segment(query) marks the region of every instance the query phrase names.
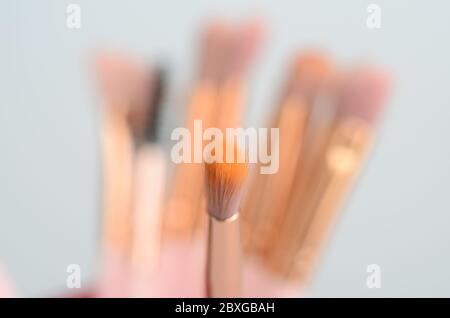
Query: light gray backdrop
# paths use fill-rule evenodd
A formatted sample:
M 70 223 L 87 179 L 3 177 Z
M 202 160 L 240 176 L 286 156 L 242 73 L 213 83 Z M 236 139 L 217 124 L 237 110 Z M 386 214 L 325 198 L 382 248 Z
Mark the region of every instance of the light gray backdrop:
M 240 18 L 259 13 L 267 18 L 269 36 L 252 78 L 249 119 L 250 124 L 258 124 L 273 100 L 283 71 L 293 50 L 313 45 L 328 49 L 343 66 L 355 61 L 373 60 L 389 67 L 395 76 L 395 91 L 373 155 L 335 230 L 309 295 L 316 296 L 450 296 L 450 230 L 450 141 L 450 67 L 449 63 L 450 1 L 363 1 L 282 1 L 268 0 L 180 1 L 40 0 L 2 0 L 0 7 L 0 258 L 7 267 L 23 296 L 50 295 L 65 285 L 67 264 L 77 263 L 82 266 L 84 280 L 93 276 L 98 228 L 99 171 L 95 96 L 88 67 L 89 54 L 94 48 L 106 45 L 129 48 L 143 55 L 166 61 L 171 66 L 171 92 L 178 92 L 168 106 L 166 131 L 180 122 L 175 110 L 180 109 L 183 92 L 191 76 L 195 53 L 193 45 L 200 23 L 212 14 Z M 71 30 L 66 27 L 66 7 L 71 2 L 81 4 L 81 30 Z M 371 30 L 366 27 L 367 5 L 372 2 L 379 4 L 382 10 L 381 29 Z M 367 264 L 378 263 L 382 270 L 382 289 L 366 288 Z

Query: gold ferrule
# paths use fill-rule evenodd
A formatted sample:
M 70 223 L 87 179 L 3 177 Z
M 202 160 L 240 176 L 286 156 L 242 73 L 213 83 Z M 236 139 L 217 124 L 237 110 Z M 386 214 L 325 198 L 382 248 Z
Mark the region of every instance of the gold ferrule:
M 364 159 L 367 149 L 370 144 L 372 132 L 371 127 L 365 122 L 356 118 L 346 118 L 336 123 L 331 133 L 330 138 L 324 150 L 323 165 L 316 168 L 315 177 L 317 188 L 313 196 L 305 199 L 310 200 L 307 206 L 309 208 L 301 212 L 308 214 L 307 225 L 304 232 L 297 236 L 297 245 L 290 271 L 291 278 L 306 281 L 310 276 L 317 258 L 328 236 L 329 231 L 337 216 L 337 212 L 345 198 L 354 178 L 358 175 L 360 167 Z
M 370 128 L 366 122 L 355 118 L 349 118 L 337 123 L 329 143 L 328 149 L 325 156 L 326 164 L 331 173 L 341 175 L 354 174 L 358 169 L 365 153 L 367 147 L 370 142 Z

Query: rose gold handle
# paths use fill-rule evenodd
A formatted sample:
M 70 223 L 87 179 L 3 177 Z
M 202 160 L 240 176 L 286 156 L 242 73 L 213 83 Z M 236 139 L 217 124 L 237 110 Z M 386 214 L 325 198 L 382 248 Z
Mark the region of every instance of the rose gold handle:
M 238 212 L 232 217 L 224 221 L 220 221 L 210 216 L 209 227 L 209 233 L 207 267 L 207 297 L 239 297 L 241 292 L 241 251 L 240 240 L 239 217 Z

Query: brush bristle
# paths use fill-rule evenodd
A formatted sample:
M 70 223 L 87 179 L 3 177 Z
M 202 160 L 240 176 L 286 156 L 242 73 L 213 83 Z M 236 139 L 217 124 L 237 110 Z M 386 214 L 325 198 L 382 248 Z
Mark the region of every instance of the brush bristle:
M 330 89 L 336 76 L 335 69 L 330 59 L 325 54 L 314 51 L 308 51 L 310 52 L 305 52 L 296 57 L 290 82 L 295 86 L 292 88 L 307 98 L 314 98 L 320 91 Z
M 238 162 L 238 149 L 234 147 L 234 158 L 233 162 L 225 162 L 225 160 L 208 163 L 205 163 L 206 189 L 208 213 L 216 219 L 223 220 L 230 218 L 238 211 L 242 190 L 247 174 L 248 168 L 247 164 Z M 222 155 L 225 159 L 225 150 Z
M 348 74 L 343 84 L 339 98 L 338 107 L 339 115 L 343 117 L 356 117 L 361 119 L 370 124 L 374 124 L 378 118 L 389 94 L 390 86 L 390 79 L 388 75 L 380 69 L 372 67 L 363 67 L 355 70 Z
M 253 19 L 245 24 L 240 28 L 239 28 L 234 36 L 235 38 L 234 50 L 231 65 L 231 69 L 240 73 L 245 74 L 249 67 L 252 63 L 255 58 L 258 51 L 261 46 L 262 40 L 264 36 L 264 26 L 261 20 L 257 19 Z

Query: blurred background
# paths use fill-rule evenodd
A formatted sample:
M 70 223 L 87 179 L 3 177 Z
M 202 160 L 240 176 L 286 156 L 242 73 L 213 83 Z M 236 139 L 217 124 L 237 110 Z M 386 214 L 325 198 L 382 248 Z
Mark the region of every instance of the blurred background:
M 261 16 L 267 23 L 267 38 L 250 78 L 250 92 L 247 119 L 249 125 L 260 125 L 277 96 L 285 69 L 295 50 L 312 46 L 326 49 L 342 66 L 358 61 L 373 61 L 392 71 L 395 87 L 372 156 L 341 216 L 307 296 L 355 296 L 360 297 L 419 296 L 450 296 L 450 230 L 450 201 L 448 181 L 450 177 L 450 108 L 449 19 L 450 3 L 444 0 L 420 1 L 368 1 L 360 0 L 336 1 L 212 0 L 119 1 L 3 0 L 0 6 L 0 260 L 7 268 L 22 296 L 50 295 L 65 287 L 67 265 L 75 263 L 81 266 L 83 283 L 94 277 L 99 229 L 100 168 L 98 126 L 98 106 L 88 59 L 96 48 L 124 48 L 152 60 L 165 63 L 169 70 L 170 94 L 165 111 L 162 139 L 169 146 L 171 129 L 182 124 L 179 112 L 184 106 L 184 97 L 193 75 L 197 51 L 195 45 L 200 27 L 210 18 L 221 16 L 232 19 Z M 378 264 L 381 269 L 382 288 L 370 290 L 366 285 L 368 264 Z M 77 3 L 81 9 L 81 29 L 67 28 L 67 5 Z M 368 5 L 375 2 L 381 9 L 381 29 L 367 28 Z

